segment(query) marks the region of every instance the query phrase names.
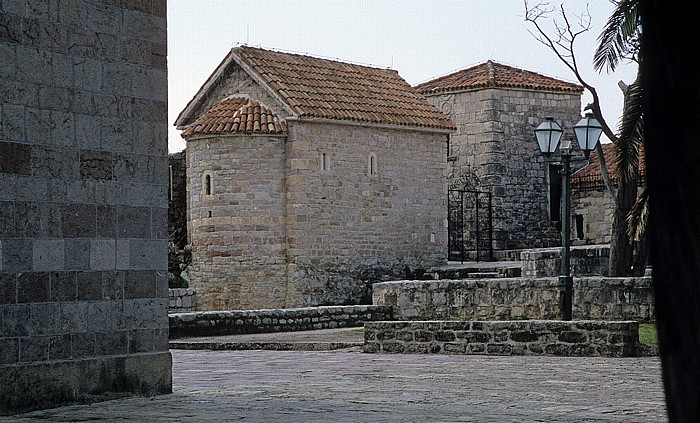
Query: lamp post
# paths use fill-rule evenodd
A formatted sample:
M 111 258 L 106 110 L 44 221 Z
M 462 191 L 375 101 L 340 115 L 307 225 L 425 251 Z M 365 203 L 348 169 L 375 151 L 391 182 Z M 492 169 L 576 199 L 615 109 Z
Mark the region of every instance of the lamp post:
M 559 149 L 559 161 L 562 166 L 562 194 L 560 210 L 561 214 L 561 237 L 562 241 L 561 264 L 559 278 L 560 299 L 559 303 L 562 320 L 571 320 L 573 307 L 573 280 L 570 267 L 570 192 L 571 160 L 577 160 L 576 156 L 572 156 L 571 141 L 561 141 L 563 130 L 551 117 L 547 117 L 545 121 L 534 130 L 540 150 L 548 160 L 555 151 Z M 603 128 L 590 112 L 573 127 L 579 146 L 587 159 L 599 140 Z

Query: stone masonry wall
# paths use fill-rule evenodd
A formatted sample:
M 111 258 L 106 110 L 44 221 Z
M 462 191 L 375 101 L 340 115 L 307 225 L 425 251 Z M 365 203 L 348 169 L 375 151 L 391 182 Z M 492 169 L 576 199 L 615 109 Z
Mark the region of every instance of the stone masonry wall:
M 531 279 L 527 278 L 499 278 L 495 279 L 444 280 L 424 281 L 403 281 L 380 283 L 373 285 L 373 304 L 392 306 L 396 320 L 499 320 L 522 319 L 555 319 L 559 317 L 559 299 L 558 282 L 556 278 Z M 655 320 L 653 288 L 650 277 L 636 278 L 616 278 L 584 277 L 574 279 L 573 306 L 573 319 L 612 320 L 633 320 L 648 322 Z
M 502 355 L 604 356 L 611 357 L 624 357 L 635 356 L 639 350 L 638 331 L 638 323 L 631 321 L 576 321 L 572 322 L 554 321 L 412 321 L 410 322 L 366 322 L 365 327 L 365 338 L 364 351 L 368 353 L 406 353 Z
M 589 246 L 575 246 L 570 249 L 570 257 L 571 273 L 575 275 L 592 275 L 607 276 L 609 273 L 609 265 L 610 247 L 607 245 L 593 245 Z M 527 278 L 537 278 L 558 276 L 560 271 L 561 261 L 561 248 L 548 248 L 542 249 L 521 250 L 520 256 L 522 275 Z
M 476 188 L 493 194 L 493 232 L 495 249 L 515 249 L 553 246 L 559 243 L 558 232 L 549 220 L 549 185 L 548 166 L 538 149 L 533 130 L 548 116 L 552 116 L 561 124 L 565 131 L 564 139 L 575 139 L 571 128 L 580 118 L 580 96 L 575 94 L 557 93 L 512 89 L 490 88 L 435 95 L 428 97 L 437 108 L 448 114 L 457 127 L 457 133 L 450 136 L 448 183 L 460 185 L 459 180 L 465 173 L 478 179 Z
M 169 289 L 169 305 L 168 312 L 169 314 L 176 313 L 196 312 L 196 290 L 193 288 L 175 288 L 173 289 Z
M 327 329 L 361 326 L 365 321 L 392 320 L 391 307 L 368 305 L 356 305 L 354 306 L 329 306 L 323 307 L 253 310 L 214 311 L 174 314 L 170 316 L 170 338 L 176 338 L 206 336 L 216 336 L 240 334 Z
M 371 283 L 403 276 L 406 268 L 426 268 L 446 262 L 446 196 L 444 183 L 446 134 L 324 123 L 307 123 L 291 124 L 287 146 L 288 190 L 287 221 L 288 270 L 289 286 L 287 306 L 370 303 Z M 370 156 L 376 164 L 376 175 L 369 171 Z M 326 169 L 322 168 L 322 156 L 325 155 Z
M 167 109 L 166 0 L 132 2 L 110 1 L 43 1 L 3 0 L 0 9 L 0 414 L 53 406 L 66 402 L 96 400 L 108 392 L 151 394 L 171 392 L 170 354 L 168 350 L 166 225 L 167 221 Z
M 192 287 L 198 290 L 198 307 L 203 310 L 278 308 L 286 306 L 285 220 L 285 137 L 243 135 L 188 140 L 187 155 L 188 159 L 189 237 L 192 253 L 192 264 L 188 271 Z M 210 176 L 211 194 L 206 194 L 205 179 Z
M 589 190 L 581 191 L 574 188 L 572 191 L 572 218 L 574 219 L 572 223 L 572 233 L 574 238 L 577 239 L 577 235 L 576 216 L 582 216 L 583 222 L 583 240 L 579 241 L 588 244 L 606 244 L 610 243 L 612 230 L 612 223 L 615 206 L 614 205 L 614 199 L 607 189 Z

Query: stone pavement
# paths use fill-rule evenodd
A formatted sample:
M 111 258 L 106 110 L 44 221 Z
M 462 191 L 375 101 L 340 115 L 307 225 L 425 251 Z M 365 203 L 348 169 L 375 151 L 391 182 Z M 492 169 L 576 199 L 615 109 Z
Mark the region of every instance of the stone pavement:
M 51 422 L 226 422 L 239 421 L 262 422 L 628 422 L 666 422 L 659 359 L 653 357 L 627 358 L 516 357 L 420 355 L 374 355 L 345 350 L 326 351 L 207 351 L 173 350 L 173 394 L 148 398 L 126 398 L 89 405 L 73 406 L 35 412 L 0 420 L 16 422 L 38 421 Z

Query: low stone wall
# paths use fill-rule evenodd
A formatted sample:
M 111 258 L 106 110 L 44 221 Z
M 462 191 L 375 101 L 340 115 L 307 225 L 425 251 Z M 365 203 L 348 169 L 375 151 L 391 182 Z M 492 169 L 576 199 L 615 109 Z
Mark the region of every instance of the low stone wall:
M 449 354 L 511 355 L 597 356 L 616 357 L 637 356 L 639 349 L 638 333 L 639 327 L 638 322 L 626 321 L 611 322 L 607 321 L 497 321 L 403 321 L 401 322 L 365 322 L 365 334 L 364 353 L 416 353 Z
M 570 252 L 571 268 L 572 274 L 577 275 L 589 275 L 608 276 L 608 272 L 610 251 L 608 245 L 592 245 L 588 246 L 576 246 L 571 248 Z M 560 270 L 560 266 L 561 248 L 547 248 L 541 249 L 524 250 L 520 251 L 520 257 L 522 268 L 522 276 L 532 278 L 548 277 L 557 276 Z
M 196 310 L 196 290 L 193 288 L 175 288 L 173 289 L 169 289 L 169 303 L 168 314 L 175 313 L 192 312 Z
M 169 316 L 170 326 L 170 338 L 225 335 L 325 329 L 360 326 L 366 321 L 392 320 L 392 307 L 371 305 L 357 305 L 355 306 L 333 306 L 284 309 L 214 311 L 172 314 Z
M 559 317 L 559 294 L 557 278 L 501 278 L 497 279 L 478 279 L 386 282 L 373 284 L 373 305 L 392 306 L 394 318 L 398 320 L 499 320 L 522 319 L 554 319 Z M 655 321 L 653 289 L 650 277 L 632 278 L 583 277 L 574 279 L 573 312 L 574 319 L 595 320 L 632 320 L 646 322 Z

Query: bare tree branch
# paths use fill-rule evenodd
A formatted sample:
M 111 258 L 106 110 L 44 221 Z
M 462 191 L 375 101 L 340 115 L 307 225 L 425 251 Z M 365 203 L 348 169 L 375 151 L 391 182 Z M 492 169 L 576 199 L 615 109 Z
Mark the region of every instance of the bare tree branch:
M 526 21 L 532 23 L 537 33 L 530 32 L 535 39 L 553 51 L 560 61 L 568 67 L 582 86 L 592 94 L 593 102 L 587 105 L 583 110 L 590 110 L 601 124 L 604 134 L 613 142 L 617 142 L 617 137 L 603 116 L 600 103 L 600 98 L 596 89 L 584 79 L 579 69 L 575 54 L 574 45 L 578 37 L 591 29 L 591 17 L 587 3 L 585 12 L 578 16 L 578 23 L 573 27 L 563 5 L 559 7 L 560 21 L 555 18 L 551 18 L 555 28 L 555 36 L 550 36 L 540 23 L 542 20 L 549 19 L 555 9 L 545 2 L 540 1 L 532 6 L 528 0 L 524 0 Z M 614 201 L 616 197 L 616 190 L 610 179 L 605 158 L 599 142 L 595 149 L 599 160 L 603 180 Z

